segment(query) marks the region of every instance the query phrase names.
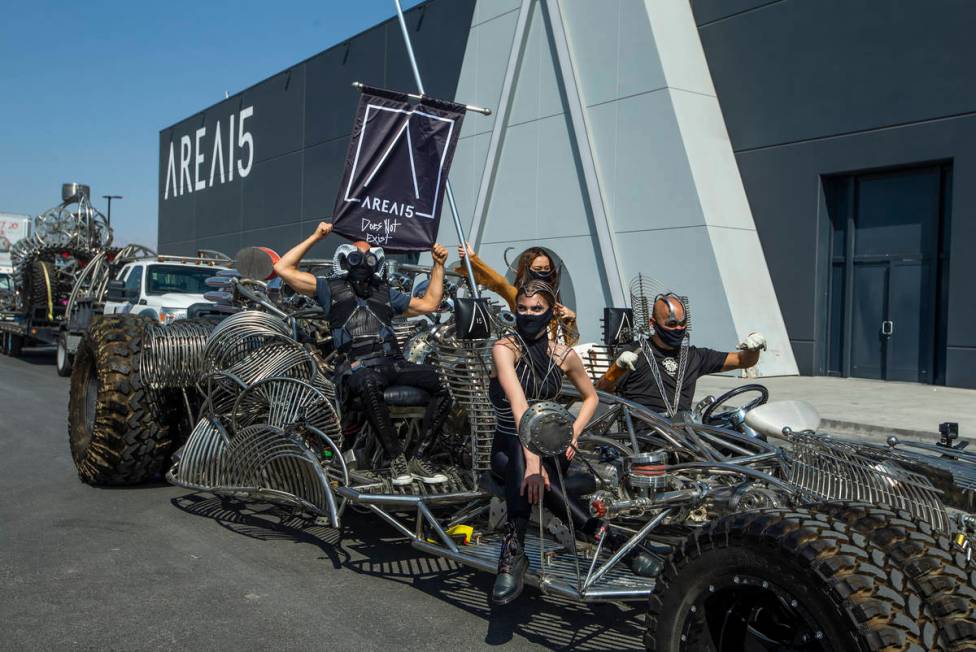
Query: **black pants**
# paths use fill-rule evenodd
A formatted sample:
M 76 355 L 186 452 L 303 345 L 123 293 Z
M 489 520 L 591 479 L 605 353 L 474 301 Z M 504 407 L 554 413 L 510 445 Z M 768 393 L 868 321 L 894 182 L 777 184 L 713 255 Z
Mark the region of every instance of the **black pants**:
M 422 454 L 437 435 L 450 408 L 450 398 L 446 388 L 442 386 L 434 367 L 407 362 L 401 359 L 388 358 L 378 364 L 345 370 L 342 374 L 342 383 L 345 401 L 358 396 L 366 416 L 387 456 L 391 458 L 404 452 L 397 438 L 388 407 L 383 399 L 383 390 L 394 385 L 404 385 L 423 389 L 431 395 L 431 401 L 426 407 L 422 430 L 422 439 L 411 453 Z
M 521 488 L 525 471 L 525 460 L 524 451 L 518 436 L 496 432 L 493 442 L 491 458 L 492 471 L 503 479 L 508 520 L 513 522 L 519 519 L 529 519 L 532 506 L 529 502 L 527 495 L 521 495 Z M 549 457 L 541 458 L 550 481 L 550 488 L 544 492 L 543 504 L 548 510 L 561 519 L 565 519 L 568 505 L 575 529 L 588 534 L 594 533 L 600 524 L 599 520 L 592 517 L 568 494 L 560 482 L 557 466 L 565 479 L 569 466 L 569 461 L 562 455 L 557 458 Z M 587 487 L 582 493 L 592 492 L 592 487 Z

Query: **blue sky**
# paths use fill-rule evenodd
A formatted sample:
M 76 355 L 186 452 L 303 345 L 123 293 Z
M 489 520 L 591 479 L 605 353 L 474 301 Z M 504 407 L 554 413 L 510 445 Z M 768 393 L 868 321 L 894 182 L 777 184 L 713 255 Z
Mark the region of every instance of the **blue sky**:
M 36 214 L 59 203 L 61 182 L 76 181 L 89 184 L 100 208 L 105 211 L 104 194 L 124 195 L 124 199 L 113 203 L 113 223 L 117 243 L 138 242 L 155 246 L 157 212 L 158 130 L 260 80 L 394 15 L 393 0 L 286 0 L 278 2 L 251 0 L 205 0 L 53 2 L 5 2 L 0 27 L 0 212 Z M 402 0 L 405 9 L 418 4 L 418 0 Z

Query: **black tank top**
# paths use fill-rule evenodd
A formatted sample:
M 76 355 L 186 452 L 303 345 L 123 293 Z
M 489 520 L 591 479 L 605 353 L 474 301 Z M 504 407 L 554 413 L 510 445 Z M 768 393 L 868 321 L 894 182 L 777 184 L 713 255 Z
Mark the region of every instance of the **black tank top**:
M 564 373 L 557 362 L 549 353 L 549 342 L 547 337 L 541 337 L 525 346 L 515 365 L 516 374 L 528 402 L 554 399 L 559 395 Z M 498 378 L 494 377 L 490 379 L 489 398 L 495 412 L 496 432 L 517 437 L 517 430 L 512 409 Z

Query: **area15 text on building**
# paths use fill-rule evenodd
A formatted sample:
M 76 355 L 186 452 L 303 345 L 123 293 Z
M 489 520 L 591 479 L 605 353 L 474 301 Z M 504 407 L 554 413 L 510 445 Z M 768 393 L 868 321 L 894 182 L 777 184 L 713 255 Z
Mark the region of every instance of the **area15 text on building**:
M 201 142 L 207 135 L 207 127 L 201 127 L 196 130 L 193 138 L 189 135 L 182 135 L 179 140 L 179 164 L 176 157 L 175 141 L 170 140 L 164 194 L 164 200 L 190 192 L 203 190 L 216 184 L 233 181 L 236 167 L 237 175 L 243 179 L 250 173 L 254 159 L 254 139 L 244 122 L 255 114 L 253 105 L 241 109 L 238 114 L 230 114 L 228 122 L 226 148 L 226 162 L 224 154 L 225 146 L 223 139 L 221 121 L 217 121 L 214 127 L 213 144 L 209 147 L 201 147 Z M 208 150 L 210 154 L 208 175 L 206 154 Z

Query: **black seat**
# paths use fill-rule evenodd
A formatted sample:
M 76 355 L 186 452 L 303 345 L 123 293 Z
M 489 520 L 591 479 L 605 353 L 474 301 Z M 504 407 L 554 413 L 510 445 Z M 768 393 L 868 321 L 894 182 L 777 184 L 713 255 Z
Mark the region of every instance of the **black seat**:
M 394 385 L 384 389 L 384 402 L 389 406 L 412 407 L 423 407 L 428 405 L 431 400 L 429 393 L 422 389 L 416 387 L 401 385 Z

